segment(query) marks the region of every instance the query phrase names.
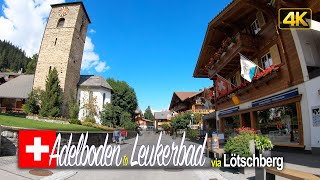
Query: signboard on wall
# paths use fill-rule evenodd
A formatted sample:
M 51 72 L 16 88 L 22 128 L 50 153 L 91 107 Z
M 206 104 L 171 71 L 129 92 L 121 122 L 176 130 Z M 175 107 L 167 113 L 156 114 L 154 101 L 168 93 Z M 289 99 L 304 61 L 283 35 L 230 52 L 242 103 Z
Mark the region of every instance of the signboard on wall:
M 239 106 L 225 110 L 219 112 L 218 116 L 220 117 L 225 115 L 234 113 L 238 111 L 239 110 Z
M 272 103 L 280 101 L 286 99 L 294 97 L 298 95 L 299 94 L 298 89 L 294 89 L 292 90 L 278 94 L 273 96 L 256 101 L 252 102 L 252 107 L 256 107 Z
M 320 127 L 320 106 L 315 106 L 313 107 L 312 108 L 312 115 L 313 123 L 313 127 Z

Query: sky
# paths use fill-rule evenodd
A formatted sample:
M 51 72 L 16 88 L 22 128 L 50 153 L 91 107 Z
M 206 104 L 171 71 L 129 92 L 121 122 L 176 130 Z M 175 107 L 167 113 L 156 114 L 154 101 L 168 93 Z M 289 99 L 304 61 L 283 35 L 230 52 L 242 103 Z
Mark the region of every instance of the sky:
M 231 0 L 204 0 L 200 1 L 188 0 L 125 0 L 120 1 L 114 0 L 83 0 L 84 4 L 91 20 L 88 30 L 81 68 L 81 74 L 89 74 L 100 75 L 106 78 L 112 78 L 125 81 L 135 90 L 140 108 L 143 112 L 149 104 L 153 111 L 168 109 L 174 91 L 196 91 L 211 86 L 213 82 L 208 79 L 201 79 L 192 77 L 205 35 L 208 24 Z M 0 0 L 1 7 L 0 16 L 0 39 L 10 41 L 24 50 L 28 56 L 38 53 L 45 26 L 50 12 L 50 4 L 75 1 L 66 0 Z

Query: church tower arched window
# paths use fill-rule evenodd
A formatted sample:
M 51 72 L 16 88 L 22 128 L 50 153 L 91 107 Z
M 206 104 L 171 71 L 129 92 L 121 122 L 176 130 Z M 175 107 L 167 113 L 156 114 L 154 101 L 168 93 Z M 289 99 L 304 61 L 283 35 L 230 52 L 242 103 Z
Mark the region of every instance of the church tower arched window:
M 65 20 L 64 18 L 60 18 L 58 21 L 57 27 L 59 28 L 64 26 Z

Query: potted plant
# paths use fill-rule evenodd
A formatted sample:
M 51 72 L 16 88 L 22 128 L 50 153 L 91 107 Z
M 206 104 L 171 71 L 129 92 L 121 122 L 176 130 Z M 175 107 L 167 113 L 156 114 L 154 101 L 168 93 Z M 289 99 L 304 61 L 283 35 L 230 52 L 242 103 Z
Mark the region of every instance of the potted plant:
M 236 129 L 237 134 L 235 137 L 229 138 L 227 142 L 224 147 L 224 149 L 227 155 L 234 154 L 238 155 L 241 157 L 249 157 L 253 155 L 254 151 L 254 140 L 256 135 L 256 131 L 255 130 L 248 127 L 244 127 Z M 249 174 L 254 173 L 254 168 L 245 168 L 239 167 L 238 169 L 240 173 L 245 174 Z
M 267 157 L 271 157 L 271 150 L 273 147 L 273 145 L 271 141 L 268 137 L 261 135 L 257 135 L 255 139 L 255 143 L 256 153 L 257 155 L 262 154 L 262 156 Z M 255 167 L 255 174 L 256 178 L 261 179 L 263 179 L 265 176 L 265 172 L 264 168 L 259 167 Z
M 261 154 L 265 157 L 270 157 L 271 155 L 271 150 L 273 147 L 273 145 L 271 141 L 268 137 L 261 135 L 257 135 L 255 139 L 255 147 L 259 154 Z

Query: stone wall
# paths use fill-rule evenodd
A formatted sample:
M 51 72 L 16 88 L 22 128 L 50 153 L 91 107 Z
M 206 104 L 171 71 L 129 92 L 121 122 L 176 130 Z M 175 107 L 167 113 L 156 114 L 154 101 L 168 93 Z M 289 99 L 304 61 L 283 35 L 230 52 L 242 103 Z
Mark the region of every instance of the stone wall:
M 9 127 L 4 126 L 0 126 L 0 132 L 1 136 L 0 143 L 0 156 L 12 156 L 17 155 L 18 149 L 18 141 L 19 133 L 18 133 L 21 128 Z M 107 134 L 106 132 L 101 132 L 96 133 L 94 132 L 90 132 L 88 136 L 87 145 L 92 146 L 90 145 L 94 145 L 97 147 L 104 144 L 105 139 Z M 62 146 L 68 143 L 70 136 L 71 132 L 58 132 L 57 130 L 57 133 L 61 133 L 61 146 Z M 82 133 L 86 134 L 84 133 L 86 132 L 72 132 L 72 143 L 70 144 L 77 144 Z M 128 134 L 127 139 L 134 138 L 136 137 L 136 131 L 129 131 Z M 113 132 L 109 132 L 108 140 L 108 144 L 112 143 Z

